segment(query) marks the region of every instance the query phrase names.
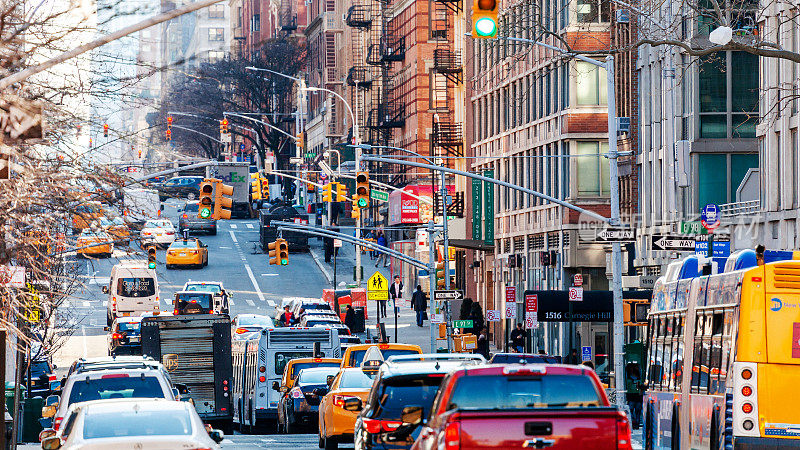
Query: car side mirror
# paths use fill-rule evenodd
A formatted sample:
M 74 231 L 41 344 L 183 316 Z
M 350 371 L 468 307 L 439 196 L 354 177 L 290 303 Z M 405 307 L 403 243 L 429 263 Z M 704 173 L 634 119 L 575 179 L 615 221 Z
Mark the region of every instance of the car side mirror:
M 61 446 L 61 441 L 60 437 L 56 436 L 52 436 L 43 440 L 41 444 L 42 449 L 47 450 L 58 450 Z
M 59 401 L 59 396 L 53 395 L 49 395 L 45 400 L 45 405 L 48 406 L 58 405 Z
M 276 391 L 280 391 L 280 386 L 278 382 L 279 381 L 273 381 L 272 388 L 272 389 Z
M 184 384 L 178 383 L 173 383 L 174 388 L 178 391 L 179 394 L 184 395 L 188 394 L 190 392 L 188 386 Z
M 61 385 L 60 381 L 53 381 L 49 382 L 49 389 L 52 391 L 58 391 L 61 389 Z
M 172 390 L 173 395 L 176 399 L 180 399 L 181 398 L 180 393 L 177 389 L 173 387 Z
M 314 394 L 321 397 L 322 396 L 326 395 L 328 391 L 328 389 L 324 388 L 315 388 L 313 391 Z
M 350 411 L 361 411 L 363 408 L 362 402 L 360 398 L 349 398 L 344 401 L 343 409 Z
M 109 289 L 108 286 L 102 286 L 102 292 L 103 294 L 107 294 L 109 293 Z
M 221 443 L 224 439 L 224 432 L 220 430 L 216 429 L 214 429 L 209 432 L 209 437 L 217 443 Z
M 104 329 L 102 330 L 106 331 L 110 331 L 110 327 L 106 326 L 102 328 Z
M 332 384 L 334 380 L 335 376 L 333 375 L 328 375 L 326 378 L 326 383 L 329 388 Z
M 419 425 L 422 421 L 423 411 L 423 407 L 415 405 L 411 406 L 404 407 L 402 411 L 401 418 L 403 425 Z

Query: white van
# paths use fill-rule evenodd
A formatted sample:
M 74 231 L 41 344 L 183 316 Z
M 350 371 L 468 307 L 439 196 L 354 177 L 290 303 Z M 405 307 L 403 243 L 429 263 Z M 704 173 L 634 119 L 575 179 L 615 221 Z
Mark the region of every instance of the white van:
M 153 312 L 160 311 L 160 295 L 157 278 L 156 271 L 147 267 L 147 262 L 127 262 L 118 264 L 112 267 L 109 284 L 103 287 L 103 292 L 108 295 L 107 308 L 107 322 L 110 327 L 116 317 L 138 316 L 146 312 Z

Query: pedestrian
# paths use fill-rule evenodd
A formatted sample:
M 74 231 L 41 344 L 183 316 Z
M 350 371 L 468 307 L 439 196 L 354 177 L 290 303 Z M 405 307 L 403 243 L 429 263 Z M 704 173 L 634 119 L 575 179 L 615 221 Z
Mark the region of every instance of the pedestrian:
M 471 329 L 464 329 L 464 332 L 471 333 L 477 335 L 484 326 L 484 319 L 482 309 L 478 302 L 473 302 L 470 308 L 470 313 L 467 320 L 472 320 L 473 325 Z
M 399 305 L 398 302 L 402 301 L 402 296 L 403 284 L 399 275 L 395 275 L 393 278 L 394 282 L 390 285 L 389 290 L 389 296 L 393 301 L 396 309 Z
M 229 312 L 229 297 L 227 293 L 224 289 L 220 289 L 220 294 L 222 301 L 221 309 L 220 313 L 224 314 L 228 314 Z
M 388 247 L 388 242 L 382 230 L 378 230 L 377 235 L 376 242 L 378 246 L 383 247 Z M 378 267 L 382 260 L 385 262 L 384 267 L 389 267 L 389 257 L 387 253 L 380 252 L 376 262 L 375 267 Z
M 480 354 L 488 360 L 490 358 L 489 349 L 488 327 L 483 327 L 481 330 L 477 340 L 476 352 Z
M 365 234 L 363 238 L 364 238 L 364 240 L 370 241 L 374 240 L 375 236 L 373 232 L 372 231 L 368 229 Z M 374 250 L 370 250 L 369 253 L 371 259 L 374 260 L 376 259 L 376 253 Z
M 421 285 L 417 285 L 416 289 L 412 296 L 412 307 L 416 313 L 416 321 L 418 327 L 423 327 L 423 323 L 426 318 L 427 302 L 425 294 L 421 289 Z
M 355 311 L 350 303 L 346 308 L 346 312 L 345 316 L 344 323 L 348 328 L 351 332 L 355 326 Z
M 565 360 L 565 364 L 570 364 L 577 365 L 580 363 L 577 351 L 577 349 L 573 348 L 570 353 Z
M 295 319 L 294 316 L 289 309 L 288 305 L 284 307 L 284 311 L 281 315 L 280 317 L 280 321 L 283 325 L 284 326 L 290 326 L 294 323 Z
M 519 353 L 523 353 L 525 348 L 525 332 L 523 328 L 522 323 L 517 323 L 517 327 L 513 330 L 511 332 L 510 336 L 512 344 L 515 350 Z
M 298 311 L 298 314 L 296 318 L 295 319 L 295 323 L 298 324 L 299 324 L 306 314 L 306 310 L 305 309 L 301 307 Z

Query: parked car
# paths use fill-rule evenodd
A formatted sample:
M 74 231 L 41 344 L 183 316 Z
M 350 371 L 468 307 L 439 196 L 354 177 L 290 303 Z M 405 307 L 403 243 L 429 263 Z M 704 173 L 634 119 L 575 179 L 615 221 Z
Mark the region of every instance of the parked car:
M 346 400 L 357 398 L 365 403 L 374 379 L 374 373 L 361 371 L 361 368 L 347 368 L 340 371 L 330 384 L 329 391 L 321 400 L 318 417 L 320 447 L 328 450 L 337 449 L 339 444 L 353 442 L 354 425 L 359 412 L 344 410 L 344 404 Z
M 56 381 L 55 367 L 47 357 L 43 358 L 35 359 L 30 362 L 30 370 L 25 371 L 26 376 L 30 375 L 30 391 L 27 397 L 40 397 L 45 398 L 51 394 L 51 382 Z
M 93 257 L 110 258 L 112 254 L 114 246 L 112 237 L 107 233 L 103 231 L 93 230 L 87 227 L 81 233 L 77 240 L 76 246 L 78 249 L 77 254 L 84 257 Z
M 272 319 L 268 316 L 253 314 L 238 314 L 233 319 L 231 325 L 231 335 L 233 340 L 246 340 L 256 337 L 262 329 L 275 327 Z
M 199 201 L 195 200 L 189 200 L 178 211 L 179 215 L 178 228 L 181 231 L 185 230 L 194 231 L 202 231 L 215 236 L 217 232 L 217 221 L 210 218 L 205 219 L 199 217 Z
M 423 428 L 412 449 L 421 450 L 457 447 L 463 449 L 483 448 L 490 449 L 522 448 L 577 449 L 632 449 L 630 424 L 625 413 L 611 406 L 595 372 L 579 366 L 533 364 L 472 367 L 452 372 L 443 381 L 432 407 L 408 406 L 402 412 L 401 430 L 419 426 Z
M 373 449 L 405 449 L 410 448 L 420 433 L 419 425 L 402 427 L 404 415 L 409 407 L 416 407 L 429 412 L 434 398 L 445 375 L 451 371 L 478 365 L 473 359 L 460 361 L 442 361 L 387 363 L 380 366 L 374 383 L 364 403 L 360 398 L 344 400 L 344 409 L 351 411 L 361 411 L 356 420 L 354 427 L 354 441 L 356 450 Z
M 204 178 L 200 176 L 179 176 L 172 178 L 157 186 L 160 200 L 164 201 L 168 198 L 185 198 L 189 200 L 194 200 L 198 198 L 200 185 Z
M 116 399 L 92 401 L 75 405 L 63 427 L 63 431 L 42 441 L 42 449 L 86 450 L 116 448 L 151 448 L 214 449 L 219 448 L 217 444 L 223 440 L 224 434 L 218 430 L 208 431 L 193 406 L 188 403 L 146 399 Z
M 534 363 L 559 364 L 562 362 L 560 356 L 556 356 L 536 354 L 514 353 L 496 353 L 489 359 L 489 364 L 529 364 Z
M 120 354 L 141 355 L 141 323 L 142 317 L 138 316 L 130 316 L 128 317 L 121 317 L 117 318 L 109 329 L 108 342 L 109 355 L 114 356 Z
M 161 398 L 171 400 L 177 400 L 170 383 L 162 369 L 149 368 L 101 370 L 72 374 L 65 381 L 60 398 L 56 404 L 43 407 L 43 417 L 54 417 L 53 428 L 58 431 L 68 409 L 71 404 L 93 400 L 131 398 Z
M 140 243 L 143 247 L 148 244 L 154 244 L 159 247 L 165 247 L 172 243 L 176 237 L 176 231 L 171 221 L 164 219 L 153 219 L 146 221 L 140 233 Z
M 318 409 L 321 398 L 328 392 L 327 376 L 334 376 L 339 372 L 339 367 L 314 367 L 301 369 L 294 380 L 293 387 L 282 395 L 278 405 L 278 429 L 288 434 L 302 426 L 316 425 L 318 421 Z
M 176 240 L 169 245 L 166 254 L 166 269 L 172 269 L 178 267 L 185 267 L 189 266 L 197 268 L 201 268 L 208 265 L 208 247 L 201 240 L 194 238 Z

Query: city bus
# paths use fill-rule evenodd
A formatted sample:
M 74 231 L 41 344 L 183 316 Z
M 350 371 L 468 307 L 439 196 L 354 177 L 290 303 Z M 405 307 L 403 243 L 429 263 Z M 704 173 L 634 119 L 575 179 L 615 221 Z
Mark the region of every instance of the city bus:
M 319 343 L 319 352 L 326 358 L 341 358 L 341 346 L 337 329 L 322 327 L 282 327 L 273 329 L 263 329 L 255 338 L 232 341 L 233 377 L 232 393 L 233 397 L 234 422 L 238 424 L 241 431 L 263 430 L 269 424 L 277 424 L 277 406 L 282 392 L 273 385 L 280 384 L 287 363 L 292 359 L 315 357 L 314 350 L 315 343 Z
M 800 252 L 774 252 L 761 259 L 750 249 L 730 255 L 721 274 L 699 275 L 697 257 L 693 256 L 672 264 L 666 274 L 656 282 L 650 309 L 647 342 L 646 390 L 644 394 L 644 441 L 646 449 L 701 449 L 800 448 L 800 408 L 790 399 L 800 380 Z

